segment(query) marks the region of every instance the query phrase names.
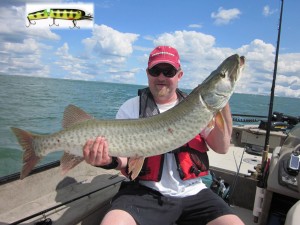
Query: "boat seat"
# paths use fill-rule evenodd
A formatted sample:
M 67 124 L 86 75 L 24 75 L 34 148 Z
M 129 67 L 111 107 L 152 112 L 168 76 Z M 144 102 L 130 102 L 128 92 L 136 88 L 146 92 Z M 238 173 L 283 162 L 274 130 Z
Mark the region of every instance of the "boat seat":
M 300 220 L 300 200 L 294 204 L 290 209 L 288 212 L 285 223 L 284 225 L 298 225 Z

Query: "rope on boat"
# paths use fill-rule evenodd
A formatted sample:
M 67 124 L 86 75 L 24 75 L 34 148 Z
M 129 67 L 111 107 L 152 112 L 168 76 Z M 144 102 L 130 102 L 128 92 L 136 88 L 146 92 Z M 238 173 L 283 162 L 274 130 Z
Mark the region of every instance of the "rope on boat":
M 261 121 L 262 118 L 267 118 L 267 116 L 252 115 L 244 114 L 232 114 L 233 118 L 233 121 L 238 122 L 257 122 Z M 246 117 L 252 117 L 250 118 L 244 118 Z M 256 118 L 261 118 L 259 119 Z
M 261 120 L 255 119 L 251 119 L 237 118 L 233 118 L 233 121 L 238 122 L 258 122 Z

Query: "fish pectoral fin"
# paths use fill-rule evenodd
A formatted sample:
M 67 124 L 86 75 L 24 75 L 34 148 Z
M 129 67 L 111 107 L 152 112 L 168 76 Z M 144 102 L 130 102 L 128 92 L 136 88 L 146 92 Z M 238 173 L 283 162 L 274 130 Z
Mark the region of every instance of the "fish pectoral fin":
M 221 112 L 218 112 L 215 117 L 215 126 L 216 124 L 223 133 L 224 133 L 226 125 L 226 123 L 223 116 Z
M 145 158 L 143 157 L 136 157 L 132 158 L 129 158 L 128 163 L 128 173 L 131 180 L 134 180 L 139 174 L 142 168 Z
M 93 116 L 90 115 L 78 107 L 74 105 L 68 105 L 65 109 L 63 118 L 62 125 L 63 128 L 67 128 L 72 126 L 78 123 L 89 120 L 94 119 Z
M 60 161 L 60 165 L 62 173 L 63 174 L 65 174 L 70 170 L 76 166 L 84 160 L 83 157 L 82 157 L 65 152 Z

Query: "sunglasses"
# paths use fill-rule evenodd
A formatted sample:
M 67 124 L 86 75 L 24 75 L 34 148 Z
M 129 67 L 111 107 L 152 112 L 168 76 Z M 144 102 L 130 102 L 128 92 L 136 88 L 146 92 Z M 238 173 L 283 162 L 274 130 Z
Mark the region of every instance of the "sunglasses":
M 150 69 L 148 69 L 149 74 L 154 77 L 158 77 L 162 72 L 164 76 L 170 78 L 174 77 L 177 73 L 179 71 L 174 68 L 175 67 L 164 68 L 160 68 L 155 66 Z

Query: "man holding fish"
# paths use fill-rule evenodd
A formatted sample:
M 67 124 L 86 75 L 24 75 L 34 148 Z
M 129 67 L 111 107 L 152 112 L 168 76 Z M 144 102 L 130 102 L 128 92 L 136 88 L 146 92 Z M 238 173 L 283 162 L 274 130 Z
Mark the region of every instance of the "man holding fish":
M 146 157 L 120 157 L 110 156 L 110 144 L 106 137 L 100 136 L 96 138 L 89 139 L 83 147 L 83 155 L 86 162 L 92 165 L 108 169 L 117 169 L 133 181 L 123 182 L 119 191 L 113 199 L 110 210 L 105 216 L 101 224 L 105 225 L 118 224 L 187 224 L 234 225 L 243 224 L 226 203 L 203 183 L 203 177 L 208 175 L 209 166 L 207 153 L 208 149 L 207 145 L 216 152 L 222 154 L 227 153 L 230 143 L 232 128 L 232 120 L 228 100 L 231 93 L 225 102 L 218 102 L 220 110 L 211 117 L 204 118 L 207 122 L 207 127 L 203 129 L 199 128 L 199 134 L 184 145 L 167 153 Z M 116 116 L 117 119 L 133 119 L 149 117 L 162 113 L 185 101 L 187 95 L 178 89 L 178 83 L 183 75 L 177 50 L 169 46 L 158 46 L 150 53 L 147 70 L 147 74 L 149 87 L 139 91 L 139 95 L 125 102 L 120 108 Z M 203 82 L 210 81 L 218 75 L 212 74 L 217 72 L 221 81 L 217 80 L 213 91 L 208 89 L 203 91 L 200 101 L 203 106 L 203 110 L 209 111 L 217 97 L 222 96 L 227 89 L 232 92 L 235 82 L 239 79 L 240 72 L 244 65 L 244 58 L 234 55 L 229 58 Z M 171 126 L 166 128 L 166 132 L 171 136 L 180 131 Z M 203 116 L 210 115 L 203 111 Z M 160 148 L 164 148 L 163 140 Z M 199 86 L 203 89 L 207 88 Z

